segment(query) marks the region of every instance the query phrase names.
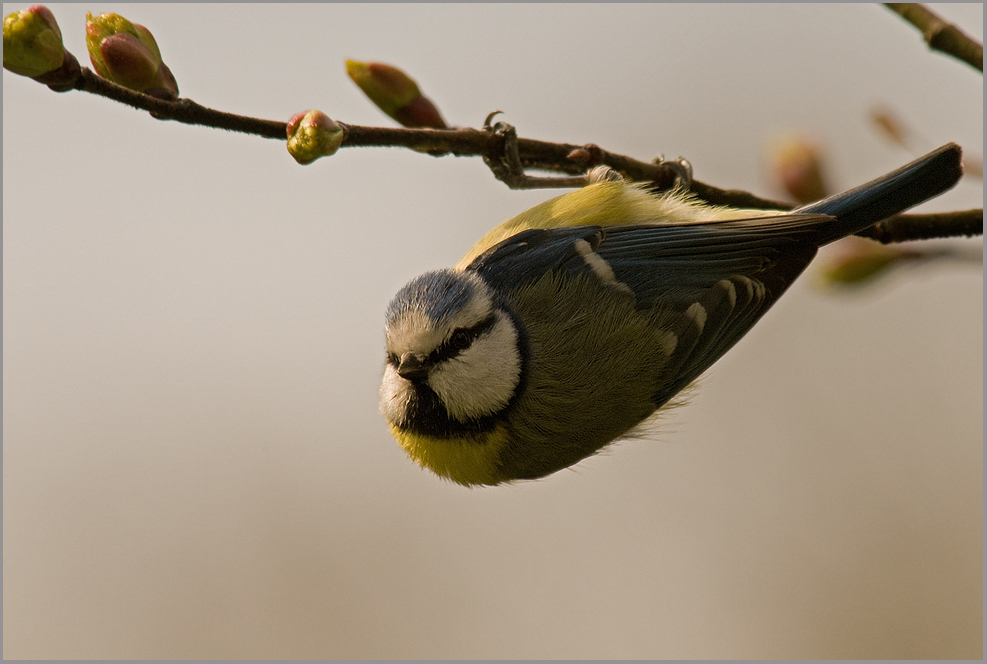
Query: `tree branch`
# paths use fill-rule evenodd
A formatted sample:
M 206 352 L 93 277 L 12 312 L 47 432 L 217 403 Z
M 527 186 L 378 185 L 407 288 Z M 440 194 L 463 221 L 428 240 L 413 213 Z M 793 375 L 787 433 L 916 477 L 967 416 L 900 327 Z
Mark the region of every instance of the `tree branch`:
M 886 6 L 919 29 L 931 49 L 936 50 L 965 62 L 982 72 L 983 68 L 983 45 L 967 35 L 954 25 L 946 21 L 930 10 L 925 5 L 917 3 L 885 3 Z
M 876 240 L 884 244 L 905 242 L 916 240 L 965 236 L 969 237 L 983 235 L 983 209 L 972 209 L 971 210 L 942 213 L 914 214 L 898 215 L 880 222 L 856 234 L 859 236 Z
M 150 113 L 157 119 L 177 121 L 186 124 L 217 128 L 279 140 L 287 140 L 286 123 L 232 114 L 205 107 L 187 98 L 169 101 L 128 89 L 99 76 L 88 68 L 81 67 L 77 80 L 70 88 L 101 96 Z M 338 122 L 347 134 L 341 147 L 400 147 L 437 156 L 449 155 L 467 157 L 498 156 L 503 146 L 502 138 L 492 132 L 470 128 L 445 129 L 413 129 L 398 127 L 368 127 Z M 633 180 L 654 182 L 658 190 L 673 186 L 675 173 L 664 167 L 606 151 L 596 146 L 555 143 L 519 137 L 518 144 L 522 165 L 527 168 L 572 175 L 584 173 L 589 167 L 600 165 L 609 166 Z M 743 191 L 722 189 L 694 180 L 691 189 L 699 198 L 713 204 L 758 209 L 790 209 L 785 203 L 762 198 Z M 589 159 L 570 157 L 576 150 L 580 156 L 589 153 Z
M 88 68 L 78 67 L 76 80 L 49 86 L 56 91 L 75 89 L 101 96 L 149 113 L 157 119 L 228 130 L 278 140 L 287 140 L 286 123 L 232 114 L 205 107 L 189 99 L 166 100 L 128 89 L 99 76 Z M 437 156 L 490 157 L 496 159 L 502 155 L 503 137 L 490 130 L 468 128 L 446 129 L 419 129 L 357 126 L 338 123 L 346 131 L 342 147 L 400 147 Z M 583 173 L 593 166 L 606 165 L 635 181 L 652 181 L 658 191 L 674 185 L 675 172 L 659 165 L 608 152 L 597 146 L 554 143 L 532 139 L 518 138 L 518 151 L 523 166 L 527 168 L 572 175 Z M 858 234 L 885 243 L 934 238 L 983 235 L 983 214 L 981 209 L 958 212 L 931 214 L 904 214 L 888 219 Z M 752 209 L 790 210 L 792 205 L 759 197 L 744 191 L 722 189 L 694 180 L 689 188 L 697 197 L 712 204 Z
M 101 77 L 88 68 L 82 67 L 74 88 L 111 99 L 140 110 L 149 111 L 156 119 L 173 120 L 187 124 L 211 127 L 255 135 L 270 139 L 287 140 L 286 123 L 236 115 L 204 107 L 189 99 L 182 98 L 175 101 L 168 101 L 126 88 Z

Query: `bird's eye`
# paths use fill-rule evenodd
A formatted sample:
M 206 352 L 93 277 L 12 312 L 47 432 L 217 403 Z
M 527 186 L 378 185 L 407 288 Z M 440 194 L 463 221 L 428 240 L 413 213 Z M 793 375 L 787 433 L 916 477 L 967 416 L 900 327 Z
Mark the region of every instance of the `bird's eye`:
M 457 350 L 464 350 L 470 346 L 472 342 L 472 338 L 469 332 L 464 329 L 458 329 L 452 334 L 448 343 L 453 348 Z
M 386 362 L 391 365 L 396 366 L 400 365 L 400 358 L 394 353 L 388 352 L 386 355 Z

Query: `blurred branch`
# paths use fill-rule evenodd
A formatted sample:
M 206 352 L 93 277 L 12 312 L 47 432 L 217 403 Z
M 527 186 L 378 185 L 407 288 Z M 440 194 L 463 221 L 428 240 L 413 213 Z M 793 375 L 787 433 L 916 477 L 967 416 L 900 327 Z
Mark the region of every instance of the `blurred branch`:
M 946 21 L 930 10 L 925 5 L 917 3 L 885 3 L 886 6 L 919 29 L 930 48 L 941 52 L 963 61 L 982 72 L 983 68 L 983 45 L 967 35 L 954 25 Z

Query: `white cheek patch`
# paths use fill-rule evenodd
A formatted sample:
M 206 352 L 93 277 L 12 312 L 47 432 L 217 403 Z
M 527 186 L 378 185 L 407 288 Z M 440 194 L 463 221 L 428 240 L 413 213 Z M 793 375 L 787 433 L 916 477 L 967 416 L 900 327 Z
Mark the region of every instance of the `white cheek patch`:
M 429 376 L 428 384 L 438 395 L 452 418 L 464 421 L 497 413 L 509 403 L 520 380 L 521 360 L 518 348 L 518 334 L 513 324 L 504 312 L 496 312 L 497 319 L 490 331 L 477 338 L 471 346 L 456 356 L 438 365 Z
M 400 377 L 394 366 L 386 364 L 379 393 L 379 405 L 380 411 L 387 421 L 394 424 L 398 424 L 404 420 L 410 401 L 413 390 L 410 382 Z

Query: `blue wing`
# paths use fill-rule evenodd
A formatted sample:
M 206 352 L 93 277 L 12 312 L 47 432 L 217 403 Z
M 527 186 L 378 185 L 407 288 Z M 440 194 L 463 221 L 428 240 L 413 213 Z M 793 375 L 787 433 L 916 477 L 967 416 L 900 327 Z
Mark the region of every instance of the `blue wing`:
M 638 309 L 663 308 L 677 318 L 672 330 L 679 341 L 667 368 L 677 379 L 654 394 L 653 401 L 660 406 L 699 375 L 728 350 L 754 325 L 815 256 L 819 231 L 834 222 L 833 217 L 819 214 L 795 214 L 780 216 L 685 225 L 594 227 L 573 227 L 525 230 L 498 244 L 474 260 L 467 269 L 477 271 L 493 288 L 506 292 L 536 280 L 548 272 L 576 275 L 591 274 L 621 282 L 634 294 Z M 616 298 L 624 291 L 613 290 Z
M 606 227 L 588 226 L 525 230 L 505 240 L 476 258 L 467 268 L 478 272 L 496 289 L 509 290 L 538 279 L 547 272 L 554 271 L 575 275 L 593 271 L 586 255 L 589 249 L 613 270 L 617 280 L 627 285 L 634 294 L 640 308 L 650 308 L 659 304 L 683 310 L 699 299 L 705 291 L 721 280 L 737 276 L 757 279 L 782 290 L 798 275 L 815 253 L 815 239 L 820 229 L 833 223 L 833 217 L 817 214 L 790 215 L 683 225 L 654 226 L 650 225 Z M 788 256 L 794 252 L 796 260 Z
M 541 278 L 547 271 L 570 275 L 593 273 L 603 280 L 623 282 L 633 294 L 640 309 L 660 308 L 678 318 L 671 329 L 678 341 L 667 368 L 680 378 L 654 394 L 655 404 L 661 405 L 719 358 L 749 330 L 812 260 L 819 246 L 858 231 L 951 188 L 962 175 L 961 149 L 949 143 L 900 168 L 852 190 L 799 209 L 797 213 L 743 220 L 662 226 L 573 227 L 523 231 L 498 244 L 474 260 L 467 269 L 478 271 L 494 288 L 505 292 Z M 626 290 L 613 289 L 615 298 Z
M 596 226 L 579 226 L 548 229 L 532 229 L 520 232 L 495 245 L 476 258 L 466 269 L 476 271 L 496 290 L 506 291 L 537 280 L 549 272 L 558 271 L 573 275 L 591 270 L 579 252 L 580 242 L 586 242 L 594 251 L 604 237 L 603 228 Z
M 815 254 L 818 230 L 833 222 L 833 218 L 823 215 L 785 215 L 776 217 L 674 226 L 632 226 L 608 228 L 596 251 L 613 269 L 618 279 L 629 286 L 637 298 L 639 307 L 653 307 L 659 303 L 676 308 L 686 308 L 699 299 L 705 291 L 721 280 L 740 276 L 764 282 L 777 297 L 801 272 Z

